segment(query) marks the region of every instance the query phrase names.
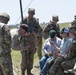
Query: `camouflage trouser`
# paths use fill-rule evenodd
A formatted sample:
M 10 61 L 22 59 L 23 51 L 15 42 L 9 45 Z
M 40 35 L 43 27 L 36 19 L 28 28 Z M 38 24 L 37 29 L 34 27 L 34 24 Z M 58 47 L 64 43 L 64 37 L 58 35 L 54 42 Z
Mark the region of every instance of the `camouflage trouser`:
M 64 71 L 66 70 L 67 71 L 69 69 L 73 69 L 74 66 L 76 61 L 76 58 L 69 60 L 65 60 L 64 58 L 58 57 L 55 61 L 52 67 L 51 68 L 49 73 L 51 74 L 49 75 L 65 75 Z
M 0 75 L 13 75 L 13 69 L 12 64 L 11 55 L 10 54 L 6 55 L 8 54 L 5 55 L 0 57 Z
M 59 68 L 56 73 L 55 75 L 66 75 L 64 72 L 64 71 L 60 65 Z
M 38 46 L 37 52 L 39 59 L 39 61 L 42 57 L 42 37 L 38 38 L 37 39 L 37 48 Z
M 3 75 L 2 69 L 0 65 L 0 75 Z
M 76 61 L 76 58 L 70 60 L 66 60 L 61 63 L 61 65 L 64 70 L 73 69 L 74 66 Z
M 75 58 L 71 60 L 66 60 L 62 62 L 59 68 L 57 73 L 55 74 L 58 75 L 65 75 L 64 71 L 67 71 L 69 69 L 73 69 L 73 68 L 75 64 L 76 58 Z M 70 73 L 66 75 L 72 75 Z
M 49 75 L 55 75 L 57 72 L 61 64 L 64 60 L 65 59 L 61 57 L 57 57 L 54 62 L 54 63 L 51 67 L 49 71 Z
M 31 50 L 31 49 L 27 51 L 27 59 L 26 56 L 26 51 L 22 50 L 24 51 L 21 51 L 22 58 L 21 65 L 21 70 L 24 71 L 27 69 L 28 66 L 28 69 L 30 72 L 33 67 L 34 54 L 34 50 Z M 26 63 L 26 61 L 27 61 L 27 62 Z

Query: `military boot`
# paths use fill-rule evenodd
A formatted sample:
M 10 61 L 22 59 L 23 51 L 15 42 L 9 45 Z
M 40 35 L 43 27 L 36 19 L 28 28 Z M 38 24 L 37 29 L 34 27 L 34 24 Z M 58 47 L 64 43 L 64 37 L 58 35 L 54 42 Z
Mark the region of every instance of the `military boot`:
M 29 75 L 33 75 L 29 69 L 28 74 Z
M 25 71 L 21 71 L 21 75 L 25 75 Z

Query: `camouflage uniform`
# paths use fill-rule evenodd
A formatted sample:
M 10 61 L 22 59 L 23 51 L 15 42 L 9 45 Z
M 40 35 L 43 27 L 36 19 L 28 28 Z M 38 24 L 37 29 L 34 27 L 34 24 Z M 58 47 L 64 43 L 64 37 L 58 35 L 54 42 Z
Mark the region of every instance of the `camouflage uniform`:
M 47 39 L 49 36 L 49 31 L 53 29 L 54 30 L 56 31 L 57 35 L 57 37 L 60 37 L 60 29 L 59 24 L 56 23 L 55 25 L 52 21 L 44 28 L 43 32 L 44 34 L 44 39 Z M 58 20 L 58 16 L 53 16 L 53 18 L 57 18 Z
M 71 45 L 70 49 L 70 53 L 64 58 L 60 57 L 57 57 L 54 63 L 49 71 L 50 74 L 48 75 L 55 75 L 57 72 L 59 68 L 60 67 L 61 68 L 59 72 L 61 72 L 64 74 L 64 70 L 72 69 L 73 68 L 76 61 L 76 38 L 74 38 Z M 60 65 L 61 65 L 62 66 L 60 66 Z M 63 74 L 61 74 L 61 75 L 62 75 Z M 59 73 L 59 74 L 60 74 L 60 73 Z
M 12 64 L 11 53 L 10 55 L 11 51 L 11 39 L 10 32 L 8 31 L 10 31 L 8 26 L 6 25 L 10 19 L 10 17 L 7 13 L 3 12 L 5 13 L 0 13 L 0 75 L 13 75 L 13 69 Z
M 21 45 L 22 45 L 22 47 L 24 47 L 28 45 L 28 46 L 30 46 L 28 51 L 24 50 L 21 51 L 21 54 L 22 54 L 22 62 L 21 62 L 21 69 L 22 71 L 25 71 L 27 68 L 28 67 L 28 71 L 30 71 L 33 68 L 33 58 L 34 58 L 34 53 L 35 53 L 35 40 L 33 39 L 34 38 L 34 36 L 31 36 L 31 38 L 29 36 L 26 36 L 26 37 L 21 39 Z M 24 44 L 24 39 L 26 43 Z M 26 54 L 28 55 L 26 56 Z M 26 57 L 28 57 L 26 58 Z M 31 39 L 32 39 L 32 40 Z M 23 48 L 22 48 L 23 49 Z M 27 61 L 27 62 L 26 61 Z
M 31 35 L 27 37 L 26 37 L 28 41 L 29 39 L 30 45 L 30 47 L 28 51 L 27 50 L 28 55 L 27 53 L 27 60 L 28 58 L 27 63 L 28 61 L 27 65 L 28 63 L 28 67 L 29 73 L 33 67 L 33 61 L 34 55 L 36 51 L 36 40 L 37 42 L 36 37 L 38 36 L 35 36 L 31 33 L 33 32 L 37 33 L 39 28 L 40 28 L 40 26 L 38 22 L 34 16 L 32 19 L 30 19 L 27 17 L 26 16 L 23 20 L 23 24 L 27 24 L 28 26 L 28 31 Z M 22 53 L 22 57 L 21 70 L 24 71 L 25 71 L 26 67 L 25 61 L 26 63 L 26 57 L 24 51 L 22 51 L 21 55 Z M 35 10 L 33 9 L 28 9 L 28 13 L 30 13 L 30 10 L 33 14 L 34 15 L 35 14 Z M 21 21 L 21 23 L 22 23 L 22 22 Z M 25 60 L 24 61 L 24 59 L 25 59 Z
M 37 34 L 37 43 L 36 41 L 37 45 L 37 52 L 39 59 L 39 61 L 42 57 L 42 28 L 40 27 Z
M 21 35 L 20 32 L 24 32 L 25 29 L 25 32 L 28 32 L 28 26 L 24 24 L 21 24 L 21 26 L 18 29 L 13 29 L 10 32 L 11 33 L 11 37 L 12 37 L 12 48 L 13 50 L 21 51 L 21 54 L 22 54 L 22 59 L 23 59 L 21 65 L 22 65 L 21 68 L 24 71 L 24 74 L 21 75 L 25 75 L 25 69 L 27 68 L 28 65 L 26 64 L 32 61 L 29 61 L 29 59 L 32 59 L 28 57 L 31 56 L 32 57 L 31 54 L 33 51 L 30 51 L 31 52 L 29 56 L 29 50 L 27 51 L 27 50 L 25 50 L 25 47 L 31 45 L 31 44 L 33 45 L 32 43 L 33 41 L 30 41 L 31 40 L 29 36 L 26 36 L 26 33 L 24 33 L 24 35 L 22 36 Z M 29 59 L 26 59 L 26 57 L 29 58 Z M 23 31 L 21 31 L 23 29 Z M 30 47 L 28 49 L 30 49 Z M 25 37 L 26 36 L 26 37 Z M 24 61 L 23 61 L 24 60 Z M 30 64 L 31 65 L 31 64 Z M 26 66 L 27 65 L 27 66 Z M 24 67 L 23 67 L 24 66 Z
M 10 34 L 9 29 L 4 23 L 0 23 L 0 32 L 1 30 L 0 37 L 0 70 L 1 68 L 0 73 L 2 73 L 1 75 L 13 75 L 13 71 L 12 64 L 11 53 L 10 55 L 11 51 L 11 38 Z M 2 72 L 1 71 L 2 69 Z

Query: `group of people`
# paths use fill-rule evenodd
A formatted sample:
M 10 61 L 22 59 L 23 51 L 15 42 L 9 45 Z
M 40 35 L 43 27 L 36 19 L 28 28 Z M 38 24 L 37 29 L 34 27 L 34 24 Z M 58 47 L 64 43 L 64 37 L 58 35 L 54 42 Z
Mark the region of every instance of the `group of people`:
M 67 69 L 72 69 L 74 67 L 76 58 L 76 53 L 75 49 L 76 43 L 76 20 L 74 20 L 69 28 L 66 27 L 64 28 L 60 31 L 60 28 L 57 22 L 59 21 L 59 19 L 57 15 L 52 16 L 52 21 L 42 30 L 41 26 L 39 24 L 39 20 L 34 17 L 35 13 L 35 9 L 31 8 L 29 8 L 28 11 L 28 16 L 23 18 L 23 21 L 20 21 L 19 26 L 18 28 L 9 30 L 11 29 L 7 26 L 8 21 L 10 20 L 10 16 L 6 13 L 0 13 L 0 75 L 14 75 L 13 73 L 13 69 L 11 55 L 11 47 L 13 50 L 17 50 L 21 51 L 21 57 L 22 55 L 21 64 L 21 75 L 25 75 L 25 71 L 27 68 L 27 75 L 34 75 L 31 72 L 31 71 L 33 67 L 34 53 L 35 55 L 36 51 L 38 52 L 40 68 L 40 75 L 65 75 L 65 72 L 63 72 L 69 70 Z M 42 47 L 42 34 L 46 40 L 43 46 L 43 49 Z M 44 54 L 43 58 L 42 55 L 42 54 L 41 47 L 43 50 Z M 42 32 L 43 30 L 43 34 Z
M 42 57 L 42 51 L 40 50 L 42 46 L 42 28 L 40 27 L 38 19 L 37 19 L 34 17 L 35 13 L 35 9 L 31 8 L 29 8 L 28 11 L 28 16 L 26 17 L 24 17 L 23 21 L 24 22 L 20 21 L 19 25 L 20 26 L 15 29 L 11 29 L 10 31 L 10 29 L 7 25 L 7 24 L 10 19 L 10 17 L 7 13 L 3 12 L 5 13 L 0 13 L 0 75 L 14 75 L 13 73 L 13 69 L 11 55 L 11 47 L 13 50 L 17 50 L 21 51 L 21 57 L 22 55 L 21 64 L 21 75 L 25 75 L 25 71 L 27 68 L 27 75 L 33 75 L 31 72 L 31 71 L 33 67 L 34 53 L 35 55 L 36 51 L 37 51 L 39 57 L 39 61 Z
M 47 38 L 43 46 L 43 49 L 44 55 L 41 59 L 39 63 L 40 63 L 40 75 L 66 75 L 65 71 L 66 71 L 68 75 L 76 75 L 72 72 L 69 73 L 68 71 L 69 69 L 73 69 L 73 68 L 76 62 L 76 47 L 75 49 L 76 43 L 76 18 L 72 23 L 71 21 L 70 27 L 66 27 L 62 28 L 61 32 L 59 26 L 57 23 L 59 20 L 58 16 L 53 16 L 52 19 L 52 21 L 45 27 L 43 31 L 46 35 L 45 38 Z

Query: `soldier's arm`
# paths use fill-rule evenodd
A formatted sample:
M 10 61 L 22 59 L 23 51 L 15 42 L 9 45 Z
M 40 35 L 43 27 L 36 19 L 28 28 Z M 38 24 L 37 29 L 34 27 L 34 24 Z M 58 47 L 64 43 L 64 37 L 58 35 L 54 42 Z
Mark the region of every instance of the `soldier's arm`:
M 11 39 L 10 30 L 8 26 L 4 25 L 2 28 L 2 31 L 4 39 L 4 43 L 9 44 L 11 44 Z
M 70 52 L 66 57 L 65 59 L 67 60 L 74 59 L 72 58 L 76 57 L 76 43 L 74 43 L 71 45 Z
M 44 28 L 43 32 L 45 33 L 49 31 L 49 28 L 50 24 L 49 24 Z
M 14 50 L 21 50 L 21 38 L 17 32 L 17 30 L 14 29 L 10 30 L 10 31 L 12 43 L 11 41 L 11 48 Z
M 20 41 L 16 35 L 15 34 L 12 38 L 12 42 L 11 46 L 13 50 L 21 50 L 21 45 Z
M 37 33 L 41 27 L 40 26 L 38 21 L 36 19 L 36 25 Z

